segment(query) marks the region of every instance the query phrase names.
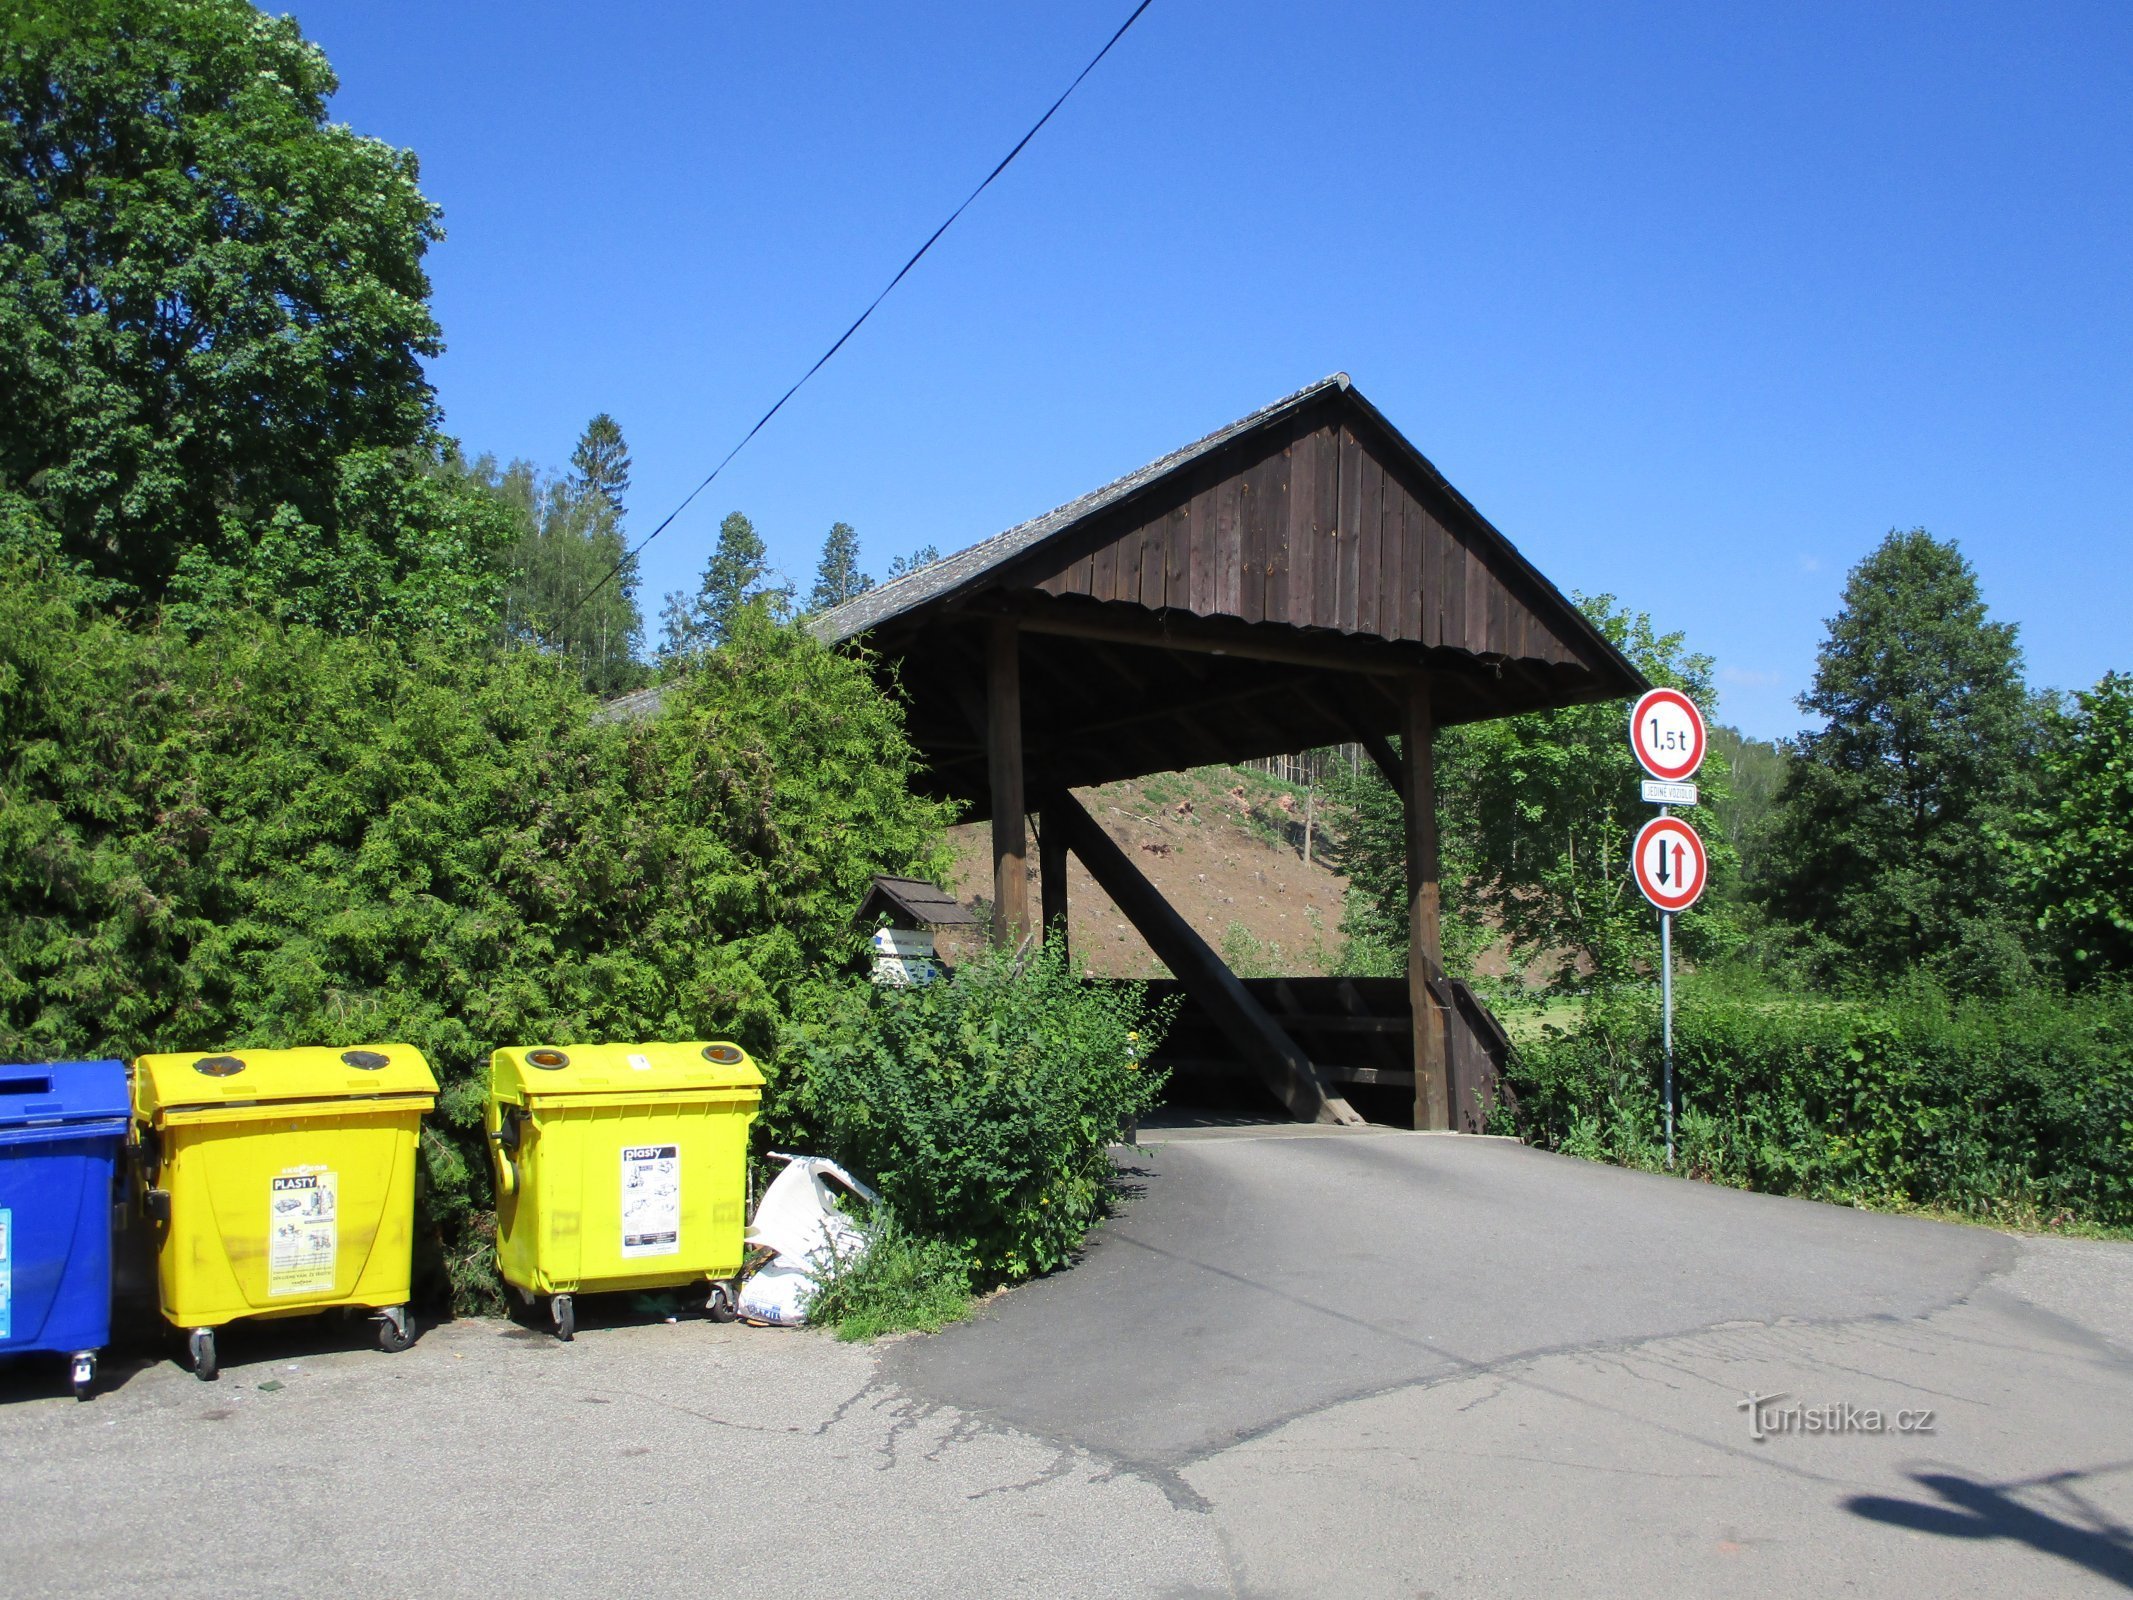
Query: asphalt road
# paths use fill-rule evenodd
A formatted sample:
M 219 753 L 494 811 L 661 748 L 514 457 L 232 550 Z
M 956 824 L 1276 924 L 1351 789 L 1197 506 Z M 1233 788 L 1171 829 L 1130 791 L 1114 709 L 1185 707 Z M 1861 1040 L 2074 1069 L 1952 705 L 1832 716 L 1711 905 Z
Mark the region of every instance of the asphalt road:
M 2053 1595 L 2133 1589 L 2133 1246 L 2037 1240 L 1714 1190 L 1464 1138 L 1296 1131 L 1178 1136 L 1121 1154 L 1138 1194 L 1074 1272 L 997 1299 L 971 1325 L 862 1351 L 815 1336 L 693 1324 L 588 1326 L 570 1347 L 505 1323 L 470 1320 L 432 1329 L 398 1357 L 302 1324 L 227 1342 L 223 1380 L 204 1386 L 166 1362 L 127 1369 L 90 1405 L 51 1397 L 33 1371 L 0 1378 L 0 1594 L 526 1594 L 743 1589 L 798 1595 Z M 1758 1441 L 1742 1400 L 1771 1394 Z M 1815 1415 L 1851 1431 L 1802 1432 Z

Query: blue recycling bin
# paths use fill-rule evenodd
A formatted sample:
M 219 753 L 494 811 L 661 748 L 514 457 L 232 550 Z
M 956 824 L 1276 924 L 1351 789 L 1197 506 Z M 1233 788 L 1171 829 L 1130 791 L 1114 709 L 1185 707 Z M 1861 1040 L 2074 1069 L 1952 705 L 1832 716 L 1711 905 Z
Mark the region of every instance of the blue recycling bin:
M 94 1383 L 97 1353 L 109 1340 L 112 1293 L 112 1243 L 116 1175 L 128 1124 L 129 1092 L 123 1062 L 103 1060 L 29 1065 L 0 1065 L 0 1357 L 42 1352 L 69 1355 L 76 1398 L 86 1399 Z

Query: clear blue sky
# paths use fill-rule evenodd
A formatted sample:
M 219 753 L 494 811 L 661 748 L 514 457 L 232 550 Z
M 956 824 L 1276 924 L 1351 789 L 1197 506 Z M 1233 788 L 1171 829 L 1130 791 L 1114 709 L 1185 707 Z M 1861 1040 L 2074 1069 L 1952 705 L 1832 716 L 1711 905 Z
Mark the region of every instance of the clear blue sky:
M 724 512 L 744 508 L 803 587 L 832 520 L 857 526 L 869 571 L 928 541 L 950 550 L 1046 509 L 1311 380 L 1341 368 L 1564 589 L 1614 593 L 1719 659 L 1725 717 L 1764 737 L 1787 732 L 1847 570 L 1893 525 L 1959 539 L 1997 615 L 2020 623 L 2033 682 L 2071 688 L 2133 659 L 2133 13 L 2125 4 L 1856 6 L 1310 5 L 1159 0 L 1097 74 L 844 351 L 647 554 L 643 604 L 695 581 Z M 296 12 L 341 73 L 337 118 L 416 152 L 449 234 L 430 260 L 448 351 L 433 367 L 449 427 L 470 449 L 560 466 L 585 419 L 604 408 L 622 421 L 636 460 L 632 522 L 648 531 L 845 324 L 1125 16 L 1127 0 L 1026 5 L 544 5 L 308 0 Z

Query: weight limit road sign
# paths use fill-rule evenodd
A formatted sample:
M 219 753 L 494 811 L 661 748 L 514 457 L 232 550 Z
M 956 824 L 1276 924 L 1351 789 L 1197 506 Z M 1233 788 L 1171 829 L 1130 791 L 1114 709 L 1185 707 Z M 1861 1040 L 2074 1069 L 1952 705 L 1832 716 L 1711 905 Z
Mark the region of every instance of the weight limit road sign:
M 1667 817 L 1651 820 L 1638 834 L 1633 851 L 1633 870 L 1639 889 L 1661 912 L 1678 913 L 1693 904 L 1703 891 L 1707 877 L 1707 861 L 1704 847 L 1695 830 L 1679 818 Z
M 1689 778 L 1698 768 L 1705 755 L 1706 733 L 1703 718 L 1690 697 L 1673 688 L 1650 689 L 1636 702 L 1631 714 L 1630 737 L 1637 760 L 1652 777 L 1674 783 Z

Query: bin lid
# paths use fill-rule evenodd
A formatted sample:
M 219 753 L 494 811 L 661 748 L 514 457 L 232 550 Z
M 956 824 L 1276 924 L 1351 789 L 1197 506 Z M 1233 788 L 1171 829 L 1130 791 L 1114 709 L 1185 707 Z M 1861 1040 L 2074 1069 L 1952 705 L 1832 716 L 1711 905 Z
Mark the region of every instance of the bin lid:
M 723 1040 L 511 1047 L 497 1050 L 492 1056 L 491 1081 L 494 1092 L 529 1099 L 557 1096 L 656 1096 L 670 1092 L 760 1088 L 765 1080 L 753 1060 L 739 1047 Z
M 422 1052 L 408 1044 L 383 1043 L 346 1047 L 197 1051 L 144 1055 L 135 1062 L 135 1105 L 144 1116 L 161 1109 L 241 1103 L 333 1100 L 435 1094 L 438 1084 Z
M 125 1066 L 118 1059 L 0 1065 L 0 1128 L 126 1118 L 128 1103 Z

